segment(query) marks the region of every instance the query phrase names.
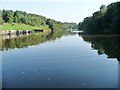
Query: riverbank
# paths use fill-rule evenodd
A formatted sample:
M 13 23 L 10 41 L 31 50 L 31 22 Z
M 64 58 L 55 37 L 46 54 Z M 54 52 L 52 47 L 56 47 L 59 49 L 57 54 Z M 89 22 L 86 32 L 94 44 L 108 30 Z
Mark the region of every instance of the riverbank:
M 46 25 L 42 26 L 33 26 L 24 24 L 20 24 L 12 23 L 14 24 L 4 23 L 0 29 L 1 30 L 31 30 L 38 29 L 42 30 L 40 29 L 48 30 L 50 28 Z

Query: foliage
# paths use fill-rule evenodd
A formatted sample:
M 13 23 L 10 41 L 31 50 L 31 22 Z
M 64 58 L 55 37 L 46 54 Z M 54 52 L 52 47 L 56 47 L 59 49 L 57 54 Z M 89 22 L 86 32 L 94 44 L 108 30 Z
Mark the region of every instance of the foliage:
M 57 23 L 55 20 L 51 19 L 47 19 L 46 23 L 52 31 L 55 30 L 61 30 L 62 29 L 63 31 L 64 27 L 63 24 L 60 22 L 58 21 Z
M 4 22 L 4 20 L 2 18 L 2 11 L 0 9 L 0 24 L 1 26 Z
M 0 13 L 2 13 L 0 16 L 0 24 L 3 24 L 4 22 L 7 23 L 11 23 L 9 24 L 15 23 L 20 24 L 18 25 L 23 24 L 24 24 L 32 26 L 42 27 L 46 27 L 46 26 L 50 28 L 52 30 L 59 30 L 64 29 L 63 24 L 62 22 L 53 20 L 54 19 L 49 19 L 43 16 L 35 14 L 28 13 L 24 11 L 20 11 L 16 10 L 17 11 L 7 10 L 3 10 L 5 9 L 1 10 L 0 9 Z
M 72 23 L 64 22 L 64 28 L 67 29 L 78 29 L 78 25 L 76 23 Z
M 79 22 L 78 27 L 79 31 L 81 29 L 82 23 L 83 22 Z
M 120 34 L 120 2 L 115 2 L 117 3 L 113 3 L 107 6 L 103 5 L 100 7 L 100 10 L 94 13 L 93 14 L 92 16 L 85 18 L 81 24 L 81 26 L 79 28 L 83 30 L 85 30 L 83 31 L 87 33 L 100 34 L 114 34 L 112 33 L 116 34 Z

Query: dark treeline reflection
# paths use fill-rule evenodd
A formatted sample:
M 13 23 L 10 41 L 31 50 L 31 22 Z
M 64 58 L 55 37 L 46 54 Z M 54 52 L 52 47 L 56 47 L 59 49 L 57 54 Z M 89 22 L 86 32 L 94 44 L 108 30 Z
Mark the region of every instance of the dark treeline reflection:
M 112 36 L 98 35 L 80 35 L 83 39 L 85 41 L 91 43 L 91 47 L 94 49 L 98 50 L 98 54 L 101 55 L 101 54 L 105 54 L 109 57 L 107 58 L 117 58 L 118 61 L 120 61 L 120 36 Z
M 16 48 L 27 48 L 29 46 L 35 45 L 41 43 L 52 40 L 56 40 L 54 39 L 59 38 L 63 35 L 63 31 L 57 31 L 53 33 L 48 33 L 50 34 L 46 33 L 36 33 L 29 35 L 20 36 L 13 38 L 7 39 L 3 39 L 2 42 L 2 51 Z

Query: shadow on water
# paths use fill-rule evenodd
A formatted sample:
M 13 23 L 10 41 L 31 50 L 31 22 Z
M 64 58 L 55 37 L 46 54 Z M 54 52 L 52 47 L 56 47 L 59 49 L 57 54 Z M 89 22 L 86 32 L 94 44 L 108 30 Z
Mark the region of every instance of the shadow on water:
M 79 37 L 80 36 L 84 39 L 83 40 L 91 44 L 91 47 L 96 50 L 97 50 L 98 55 L 105 54 L 109 57 L 106 58 L 116 58 L 119 62 L 120 60 L 120 36 L 115 35 L 117 36 L 113 35 L 81 35 L 79 33 Z
M 29 46 L 38 45 L 36 44 L 44 43 L 44 42 L 53 40 L 53 41 L 57 39 L 55 38 L 60 38 L 62 36 L 63 32 L 64 31 L 59 31 L 58 33 L 57 31 L 53 33 L 34 33 L 29 35 L 17 36 L 12 36 L 14 38 L 11 38 L 11 36 L 10 36 L 6 36 L 10 38 L 7 38 L 6 38 L 2 40 L 2 47 L 0 51 L 2 51 L 6 50 L 6 51 L 10 49 L 19 48 L 27 48 Z

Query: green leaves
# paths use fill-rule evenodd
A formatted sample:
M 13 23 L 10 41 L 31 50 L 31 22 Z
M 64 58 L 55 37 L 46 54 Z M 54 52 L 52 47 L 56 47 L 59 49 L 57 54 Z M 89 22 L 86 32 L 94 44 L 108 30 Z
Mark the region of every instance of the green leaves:
M 99 11 L 98 11 L 94 13 L 93 14 L 92 16 L 85 18 L 81 25 L 81 27 L 86 33 L 99 34 L 104 34 L 104 33 L 108 34 L 112 33 L 110 34 L 120 34 L 120 2 L 115 2 L 117 3 L 113 3 L 107 6 L 107 7 L 104 5 L 101 6 Z
M 45 27 L 49 27 L 49 29 L 53 30 L 51 31 L 56 30 L 63 30 L 63 23 L 59 22 L 61 21 L 56 21 L 52 19 L 47 19 L 46 17 L 39 15 L 35 14 L 27 13 L 23 11 L 18 11 L 17 9 L 14 13 L 12 10 L 2 10 L 4 11 L 0 11 L 1 14 L 2 12 L 2 15 L 0 15 L 0 24 L 4 23 L 4 21 L 7 23 L 11 23 L 9 24 L 16 23 L 25 24 L 33 26 L 37 26 L 42 27 L 40 26 Z
M 65 22 L 64 24 L 64 28 L 67 29 L 78 29 L 78 25 L 75 23 L 71 23 Z

